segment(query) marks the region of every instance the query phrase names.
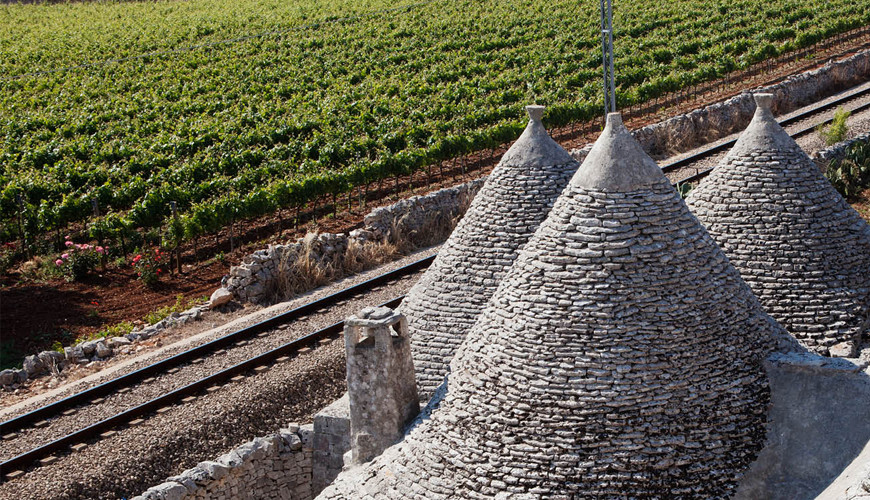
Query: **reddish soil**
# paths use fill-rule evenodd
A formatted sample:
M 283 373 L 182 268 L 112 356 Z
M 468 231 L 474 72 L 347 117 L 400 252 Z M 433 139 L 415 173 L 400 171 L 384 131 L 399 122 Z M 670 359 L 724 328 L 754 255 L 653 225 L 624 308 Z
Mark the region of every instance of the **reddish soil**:
M 494 151 L 476 153 L 399 179 L 385 180 L 365 193 L 365 205 L 359 206 L 360 191 L 355 191 L 338 199 L 338 213 L 334 217 L 332 199 L 323 200 L 299 214 L 301 224 L 292 228 L 294 214 L 287 210 L 274 216 L 241 222 L 218 233 L 182 247 L 183 273 L 164 277 L 152 290 L 140 284 L 131 268 L 113 268 L 79 282 L 69 283 L 59 279 L 38 283 L 24 280 L 17 271 L 0 277 L 0 342 L 3 346 L 1 365 L 15 364 L 24 355 L 48 348 L 55 340 L 67 345 L 76 337 L 92 334 L 107 326 L 123 321 L 136 321 L 155 309 L 174 303 L 176 295 L 181 294 L 190 299 L 208 295 L 219 286 L 221 277 L 245 255 L 270 243 L 283 242 L 300 237 L 310 231 L 341 233 L 361 226 L 365 215 L 374 207 L 385 205 L 407 196 L 423 194 L 488 174 L 507 147 L 503 146 Z M 628 127 L 637 128 L 729 98 L 745 89 L 777 82 L 791 75 L 818 67 L 830 58 L 845 56 L 870 45 L 866 36 L 854 41 L 817 50 L 815 58 L 785 61 L 746 78 L 726 82 L 698 95 L 673 97 L 657 110 L 648 108 L 623 110 Z M 600 123 L 586 123 L 553 130 L 552 134 L 567 148 L 578 147 L 596 140 Z M 222 262 L 212 258 L 220 252 L 225 252 Z M 865 206 L 864 214 L 867 218 L 870 207 Z
M 854 200 L 849 200 L 853 208 L 866 220 L 870 223 L 870 189 L 866 189 Z
M 102 327 L 124 321 L 138 320 L 157 308 L 174 303 L 176 294 L 182 294 L 188 299 L 210 294 L 228 268 L 226 264 L 214 262 L 165 279 L 152 288 L 146 288 L 129 268 L 108 268 L 106 272 L 92 275 L 81 281 L 69 283 L 61 279 L 38 283 L 26 282 L 14 283 L 15 275 L 3 277 L 0 281 L 4 286 L 2 293 L 2 339 L 4 343 L 11 342 L 15 352 L 26 354 L 45 349 L 57 340 L 67 345 L 77 336 L 95 333 Z

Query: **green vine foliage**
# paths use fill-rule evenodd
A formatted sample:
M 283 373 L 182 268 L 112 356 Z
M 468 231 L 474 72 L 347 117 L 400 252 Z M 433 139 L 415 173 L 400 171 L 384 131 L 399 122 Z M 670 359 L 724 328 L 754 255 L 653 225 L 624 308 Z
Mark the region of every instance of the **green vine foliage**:
M 190 0 L 186 2 L 75 2 L 56 4 L 11 4 L 0 9 L 0 132 L 0 242 L 18 240 L 19 194 L 26 200 L 28 231 L 42 234 L 90 221 L 92 234 L 106 234 L 116 252 L 124 244 L 134 249 L 137 231 L 166 230 L 174 200 L 181 218 L 169 225 L 169 238 L 175 242 L 215 232 L 232 222 L 310 203 L 324 196 L 338 196 L 358 187 L 425 169 L 460 155 L 494 148 L 517 138 L 524 125 L 523 106 L 532 102 L 549 106 L 545 121 L 551 127 L 593 119 L 601 114 L 597 2 L 526 0 L 448 0 L 425 2 L 306 0 Z M 763 2 L 752 0 L 679 0 L 625 4 L 614 12 L 618 97 L 621 107 L 643 103 L 870 23 L 870 10 L 852 0 Z M 97 198 L 103 217 L 94 221 L 91 204 Z

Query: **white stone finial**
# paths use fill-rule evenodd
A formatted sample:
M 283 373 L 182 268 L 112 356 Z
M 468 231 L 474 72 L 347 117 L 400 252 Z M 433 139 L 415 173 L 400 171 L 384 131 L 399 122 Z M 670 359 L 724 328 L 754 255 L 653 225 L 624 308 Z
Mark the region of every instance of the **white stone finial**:
M 758 108 L 766 110 L 771 110 L 772 105 L 774 97 L 772 93 L 754 93 L 753 97 Z
M 523 132 L 517 140 L 502 157 L 500 165 L 509 165 L 513 167 L 522 166 L 546 166 L 564 165 L 576 162 L 567 151 L 554 141 L 549 135 L 541 120 L 545 109 L 543 105 L 527 105 L 525 109 L 530 118 Z
M 609 126 L 615 128 L 624 126 L 622 118 L 621 113 L 617 112 L 611 112 L 606 115 L 606 125 L 604 126 Z
M 539 105 L 529 105 L 524 107 L 529 116 L 530 120 L 537 122 L 541 122 L 545 108 L 545 106 Z
M 754 93 L 753 97 L 757 105 L 751 122 L 738 139 L 736 143 L 729 153 L 731 155 L 754 155 L 761 151 L 781 153 L 787 151 L 800 151 L 800 147 L 796 143 L 780 125 L 774 116 L 771 108 L 773 101 L 774 95 L 770 93 Z
M 659 166 L 644 151 L 625 126 L 620 113 L 607 113 L 605 128 L 571 181 L 572 185 L 586 189 L 606 191 L 628 191 L 662 181 L 664 177 Z

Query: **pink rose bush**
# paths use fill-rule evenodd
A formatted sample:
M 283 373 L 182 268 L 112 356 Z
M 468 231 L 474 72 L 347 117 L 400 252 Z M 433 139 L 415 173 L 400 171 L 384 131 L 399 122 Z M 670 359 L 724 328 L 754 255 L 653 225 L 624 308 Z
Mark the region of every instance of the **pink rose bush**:
M 88 244 L 76 244 L 67 236 L 64 246 L 68 249 L 54 262 L 62 271 L 67 281 L 77 281 L 83 278 L 93 271 L 100 262 L 100 255 L 104 254 L 106 250 L 103 246 L 95 246 Z

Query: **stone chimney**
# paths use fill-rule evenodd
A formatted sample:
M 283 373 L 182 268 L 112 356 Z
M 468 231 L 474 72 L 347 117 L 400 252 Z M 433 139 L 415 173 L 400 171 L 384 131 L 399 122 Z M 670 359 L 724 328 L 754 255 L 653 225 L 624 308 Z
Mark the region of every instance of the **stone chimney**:
M 410 346 L 407 321 L 404 315 L 386 307 L 367 307 L 356 316 L 352 316 L 346 320 L 344 333 L 347 358 L 347 378 L 349 395 L 351 426 L 351 465 L 362 464 L 381 454 L 385 449 L 400 439 L 406 427 L 419 412 L 419 401 Z

